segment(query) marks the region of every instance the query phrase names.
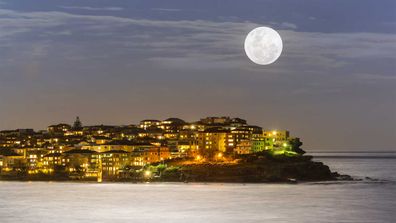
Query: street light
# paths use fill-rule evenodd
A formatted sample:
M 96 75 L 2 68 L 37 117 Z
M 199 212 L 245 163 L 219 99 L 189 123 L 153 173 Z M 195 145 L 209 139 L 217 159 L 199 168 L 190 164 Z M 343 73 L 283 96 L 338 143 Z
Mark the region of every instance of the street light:
M 145 176 L 145 177 L 149 178 L 151 175 L 151 171 L 147 170 L 147 172 L 146 170 L 144 174 Z

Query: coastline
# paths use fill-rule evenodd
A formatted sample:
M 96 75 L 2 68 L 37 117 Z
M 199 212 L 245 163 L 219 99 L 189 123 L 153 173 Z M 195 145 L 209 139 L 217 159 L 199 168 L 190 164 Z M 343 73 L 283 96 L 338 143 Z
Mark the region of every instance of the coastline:
M 169 160 L 163 163 L 146 167 L 141 172 L 135 172 L 127 171 L 116 177 L 104 177 L 102 182 L 126 183 L 167 182 L 171 183 L 175 182 L 184 183 L 295 183 L 328 181 L 347 180 L 353 180 L 349 175 L 341 175 L 336 172 L 332 172 L 329 167 L 321 162 L 316 161 L 312 161 L 313 156 L 273 156 L 267 153 L 259 153 L 257 154 L 242 155 L 238 157 L 236 162 L 205 162 L 199 163 L 188 160 Z M 11 175 L 0 175 L 0 181 L 36 181 L 49 182 L 53 181 L 60 182 L 98 182 L 95 177 L 88 178 L 74 179 L 67 175 L 63 174 L 41 174 L 31 175 L 27 174 Z M 147 175 L 148 171 L 151 174 Z
M 105 181 L 101 184 L 94 182 L 78 182 L 74 181 L 60 182 L 16 182 L 6 181 L 0 182 L 3 202 L 10 203 L 15 211 L 10 213 L 9 209 L 4 209 L 3 216 L 9 216 L 13 219 L 13 213 L 21 213 L 27 218 L 34 215 L 36 219 L 46 214 L 49 223 L 55 220 L 67 222 L 76 222 L 88 212 L 95 213 L 92 217 L 83 221 L 114 222 L 116 218 L 120 221 L 147 222 L 146 216 L 153 216 L 152 222 L 158 221 L 157 215 L 172 216 L 172 222 L 185 222 L 187 212 L 189 219 L 194 222 L 205 222 L 208 216 L 218 215 L 223 217 L 222 213 L 230 213 L 235 222 L 245 222 L 260 218 L 268 213 L 272 213 L 302 222 L 315 220 L 320 222 L 322 210 L 331 207 L 333 211 L 329 215 L 328 219 L 345 220 L 346 216 L 352 222 L 370 220 L 377 223 L 379 219 L 386 219 L 380 222 L 393 222 L 384 213 L 392 209 L 394 194 L 395 182 L 375 182 L 365 179 L 358 181 L 332 181 L 288 183 L 237 183 L 195 182 L 191 183 L 171 182 L 152 182 L 148 183 L 114 182 Z M 391 176 L 393 171 L 393 161 L 384 159 L 385 165 L 381 166 L 382 161 L 375 159 L 369 159 L 363 166 L 360 160 L 329 159 L 323 162 L 329 165 L 332 170 L 350 174 L 358 179 L 367 176 L 377 179 L 390 179 L 383 176 Z M 351 214 L 347 215 L 343 214 L 357 211 L 361 209 L 360 203 L 376 211 L 367 217 L 358 218 Z M 145 213 L 141 221 L 136 220 L 135 213 Z M 75 214 L 74 215 L 64 214 L 64 209 Z M 371 167 L 380 166 L 382 173 Z M 21 202 L 12 202 L 17 198 L 21 198 Z M 289 212 L 294 208 L 299 208 L 294 212 Z M 307 210 L 309 215 L 301 215 Z M 108 221 L 101 216 L 109 216 Z M 204 204 L 212 205 L 208 209 Z M 220 218 L 217 222 L 221 222 L 225 218 Z M 255 213 L 259 216 L 250 218 Z M 372 206 L 365 205 L 371 201 Z M 156 209 L 160 212 L 149 212 Z M 22 213 L 20 209 L 28 210 Z M 268 219 L 269 223 L 274 220 Z

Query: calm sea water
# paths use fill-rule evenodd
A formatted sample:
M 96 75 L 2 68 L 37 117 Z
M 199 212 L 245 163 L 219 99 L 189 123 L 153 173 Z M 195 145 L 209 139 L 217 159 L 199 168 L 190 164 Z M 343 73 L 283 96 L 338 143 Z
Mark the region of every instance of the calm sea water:
M 329 165 L 335 171 L 351 175 L 363 180 L 352 182 L 335 182 L 307 183 L 291 185 L 287 184 L 172 184 L 168 183 L 154 184 L 73 183 L 29 182 L 0 182 L 0 222 L 92 222 L 170 222 L 174 223 L 183 222 L 197 222 L 201 223 L 210 222 L 319 222 L 396 222 L 396 154 L 368 154 L 356 153 L 328 154 L 316 154 L 318 159 Z

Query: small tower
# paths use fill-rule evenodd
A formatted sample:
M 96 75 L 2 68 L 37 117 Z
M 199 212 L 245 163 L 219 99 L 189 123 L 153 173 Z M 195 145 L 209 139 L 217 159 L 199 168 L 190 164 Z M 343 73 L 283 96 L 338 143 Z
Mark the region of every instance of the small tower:
M 81 130 L 82 128 L 82 124 L 78 116 L 77 116 L 72 128 L 74 130 Z

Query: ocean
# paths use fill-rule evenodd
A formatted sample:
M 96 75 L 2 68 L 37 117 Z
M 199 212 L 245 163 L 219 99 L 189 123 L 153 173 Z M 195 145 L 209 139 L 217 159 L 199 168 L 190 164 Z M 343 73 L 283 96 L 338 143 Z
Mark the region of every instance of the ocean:
M 313 153 L 315 160 L 321 161 L 330 166 L 333 171 L 350 175 L 361 180 L 344 182 L 323 182 L 288 184 L 267 184 L 177 183 L 148 183 L 144 184 L 120 183 L 112 183 L 32 182 L 12 182 L 0 181 L 0 222 L 38 222 L 43 223 L 56 222 L 60 223 L 83 222 L 136 222 L 187 223 L 256 222 L 360 222 L 396 222 L 396 153 L 358 153 Z

